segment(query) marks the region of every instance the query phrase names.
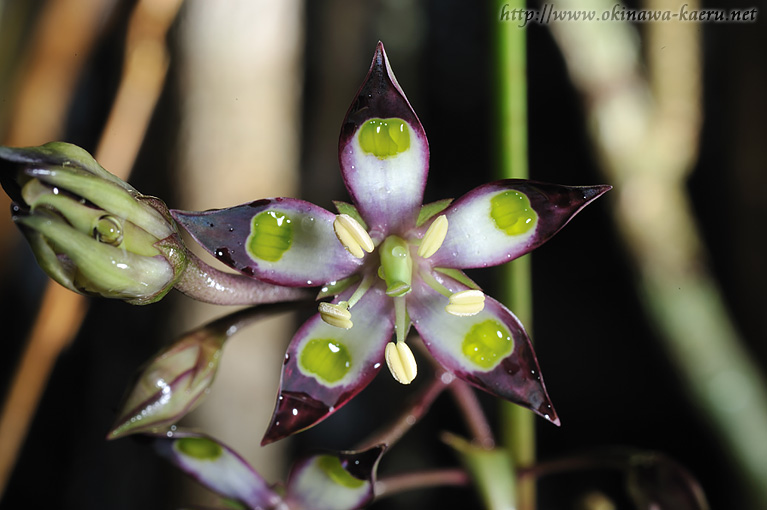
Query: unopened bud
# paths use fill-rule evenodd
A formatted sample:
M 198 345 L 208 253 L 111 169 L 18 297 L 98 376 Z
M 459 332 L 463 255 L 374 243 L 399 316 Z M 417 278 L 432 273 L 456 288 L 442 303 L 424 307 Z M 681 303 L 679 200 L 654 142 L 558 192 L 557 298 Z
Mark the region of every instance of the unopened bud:
M 212 383 L 218 368 L 222 345 L 227 337 L 226 332 L 216 328 L 203 327 L 187 334 L 174 344 L 162 351 L 142 369 L 133 388 L 122 407 L 120 414 L 107 438 L 113 439 L 136 433 L 155 431 L 172 425 L 201 402 Z
M 40 266 L 57 282 L 75 292 L 125 300 L 133 304 L 146 304 L 159 300 L 172 288 L 187 266 L 186 252 L 165 204 L 158 199 L 142 195 L 131 186 L 105 170 L 85 150 L 70 144 L 55 142 L 40 147 L 22 148 L 0 147 L 0 182 L 14 201 L 12 212 L 13 218 L 28 240 Z

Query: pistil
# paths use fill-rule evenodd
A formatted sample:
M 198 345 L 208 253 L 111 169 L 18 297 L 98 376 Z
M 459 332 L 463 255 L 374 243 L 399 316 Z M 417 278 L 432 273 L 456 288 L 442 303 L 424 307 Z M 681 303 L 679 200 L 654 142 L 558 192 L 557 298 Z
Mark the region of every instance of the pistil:
M 391 297 L 398 297 L 403 296 L 411 291 L 412 273 L 412 258 L 410 254 L 409 246 L 405 240 L 397 236 L 391 235 L 384 240 L 379 249 L 380 253 L 381 268 L 380 272 L 387 285 L 386 294 Z

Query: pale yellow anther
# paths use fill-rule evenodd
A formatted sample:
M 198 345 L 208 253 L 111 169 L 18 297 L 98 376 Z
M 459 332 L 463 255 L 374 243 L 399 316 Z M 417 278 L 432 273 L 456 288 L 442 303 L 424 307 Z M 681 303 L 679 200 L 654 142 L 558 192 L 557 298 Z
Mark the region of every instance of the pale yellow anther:
M 444 308 L 447 312 L 453 315 L 462 317 L 476 315 L 484 309 L 485 294 L 479 290 L 466 290 L 452 294 L 449 298 L 449 304 Z
M 415 378 L 417 374 L 417 366 L 414 356 L 412 352 L 405 342 L 389 342 L 385 349 L 385 357 L 387 365 L 394 379 L 401 384 L 410 384 Z
M 445 215 L 440 215 L 435 219 L 427 230 L 422 240 L 417 252 L 418 257 L 428 258 L 435 254 L 442 245 L 448 229 L 448 221 Z
M 348 308 L 348 302 L 342 301 L 337 304 L 323 302 L 319 304 L 319 312 L 321 317 L 324 322 L 332 326 L 344 329 L 348 329 L 352 328 L 353 324 L 351 320 L 351 314 Z
M 357 258 L 363 258 L 365 252 L 371 253 L 376 247 L 369 235 L 358 221 L 346 214 L 341 214 L 336 216 L 333 225 L 334 230 L 337 237 L 342 244 L 351 254 Z

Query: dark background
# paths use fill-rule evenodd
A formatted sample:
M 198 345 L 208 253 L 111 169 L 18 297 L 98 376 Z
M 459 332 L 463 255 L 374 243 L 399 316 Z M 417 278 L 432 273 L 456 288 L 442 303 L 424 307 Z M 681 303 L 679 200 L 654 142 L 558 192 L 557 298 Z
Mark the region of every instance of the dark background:
M 687 399 L 683 387 L 637 297 L 630 266 L 613 228 L 609 195 L 588 208 L 533 256 L 534 340 L 547 386 L 563 422 L 560 428 L 538 420 L 538 449 L 541 460 L 621 446 L 663 452 L 687 467 L 703 485 L 713 509 L 749 508 L 726 452 Z M 496 18 L 490 8 L 469 7 L 467 2 L 433 0 L 420 2 L 307 2 L 305 9 L 305 81 L 303 115 L 302 198 L 330 208 L 330 199 L 344 197 L 336 156 L 338 130 L 347 108 L 366 71 L 376 42 L 383 39 L 398 79 L 429 135 L 431 158 L 426 200 L 457 196 L 494 177 L 491 31 Z M 172 296 L 157 305 L 139 308 L 107 301 L 92 301 L 84 327 L 57 365 L 0 508 L 173 508 L 189 501 L 172 492 L 178 481 L 173 469 L 133 440 L 103 441 L 132 372 L 164 341 L 160 323 L 180 297 Z M 699 160 L 688 185 L 714 270 L 739 331 L 762 368 L 767 366 L 767 343 L 765 245 L 766 200 L 767 66 L 767 31 L 762 20 L 756 24 L 702 24 L 704 69 L 704 119 Z M 570 184 L 604 183 L 590 150 L 580 98 L 570 82 L 560 54 L 545 26 L 528 26 L 530 170 L 533 179 Z M 83 76 L 69 116 L 66 139 L 92 151 L 119 78 L 122 41 L 131 3 L 122 1 Z M 310 447 L 348 448 L 393 415 L 413 391 L 381 376 L 361 396 L 324 423 L 298 437 L 293 444 L 297 453 Z M 46 278 L 37 268 L 28 247 L 19 243 L 1 276 L 4 332 L 0 360 L 0 391 L 7 387 Z M 441 430 L 464 431 L 451 400 L 442 396 L 430 414 L 384 457 L 379 474 L 457 464 L 457 459 L 439 439 Z M 173 202 L 171 155 L 178 110 L 173 94 L 178 84 L 172 70 L 131 181 L 139 189 Z M 591 470 L 578 475 L 550 477 L 540 484 L 540 509 L 574 509 L 584 494 L 597 489 L 610 495 L 621 508 L 629 508 L 618 475 Z M 414 492 L 376 504 L 372 508 L 477 508 L 474 492 L 463 487 Z M 488 271 L 474 275 L 491 295 L 495 279 Z M 481 398 L 493 418 L 496 402 Z M 755 6 L 735 1 L 727 8 Z

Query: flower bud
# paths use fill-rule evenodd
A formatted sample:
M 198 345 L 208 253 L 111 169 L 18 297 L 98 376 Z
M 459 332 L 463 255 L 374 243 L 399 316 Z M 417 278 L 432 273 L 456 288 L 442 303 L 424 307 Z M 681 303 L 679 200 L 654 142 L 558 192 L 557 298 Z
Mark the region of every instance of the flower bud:
M 136 433 L 156 431 L 174 424 L 199 404 L 208 392 L 217 371 L 223 344 L 229 335 L 225 328 L 206 326 L 193 331 L 185 335 L 178 341 L 158 354 L 141 370 L 136 382 L 121 409 L 119 417 L 106 438 L 113 439 Z
M 141 194 L 128 184 L 106 171 L 83 149 L 67 143 L 54 142 L 39 147 L 23 148 L 0 147 L 0 183 L 13 200 L 12 215 L 33 249 L 37 261 L 50 277 L 71 290 L 85 294 L 121 299 L 133 304 L 147 304 L 159 300 L 171 289 L 187 266 L 186 252 L 166 206 L 161 200 Z

